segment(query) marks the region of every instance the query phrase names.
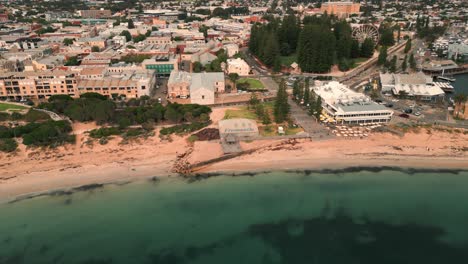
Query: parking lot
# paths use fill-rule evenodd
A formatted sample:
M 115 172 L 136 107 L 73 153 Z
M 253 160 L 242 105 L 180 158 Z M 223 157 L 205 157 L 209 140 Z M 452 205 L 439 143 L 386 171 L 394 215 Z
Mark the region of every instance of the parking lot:
M 418 102 L 413 100 L 403 99 L 398 99 L 391 95 L 383 95 L 380 100 L 378 98 L 375 102 L 386 105 L 389 108 L 394 110 L 396 116 L 403 114 L 405 114 L 409 117 L 414 120 L 418 120 L 428 122 L 434 122 L 442 120 L 445 121 L 447 118 L 447 109 L 443 103 L 432 103 Z M 405 117 L 405 115 L 402 116 Z

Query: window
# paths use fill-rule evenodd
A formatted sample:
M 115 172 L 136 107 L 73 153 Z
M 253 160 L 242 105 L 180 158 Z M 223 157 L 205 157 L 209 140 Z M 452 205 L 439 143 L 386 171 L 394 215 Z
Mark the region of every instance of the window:
M 206 96 L 202 95 L 202 99 L 205 99 L 205 97 Z

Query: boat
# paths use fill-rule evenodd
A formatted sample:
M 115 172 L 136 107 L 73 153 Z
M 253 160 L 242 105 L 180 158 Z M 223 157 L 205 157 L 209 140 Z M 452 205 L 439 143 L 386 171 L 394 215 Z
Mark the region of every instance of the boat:
M 437 76 L 436 78 L 440 80 L 452 82 L 454 82 L 456 79 L 452 77 L 444 76 Z

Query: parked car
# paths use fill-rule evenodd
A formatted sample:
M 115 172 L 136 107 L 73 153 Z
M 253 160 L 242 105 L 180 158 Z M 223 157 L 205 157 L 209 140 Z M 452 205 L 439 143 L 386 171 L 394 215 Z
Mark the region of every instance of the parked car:
M 404 110 L 405 113 L 410 114 L 414 111 L 410 108 L 408 108 Z
M 388 103 L 384 106 L 391 108 L 393 107 L 393 104 L 389 103 Z
M 422 114 L 419 112 L 414 113 L 415 116 L 420 116 Z
M 399 115 L 400 117 L 405 118 L 409 118 L 409 116 L 410 115 L 406 114 L 403 113 Z

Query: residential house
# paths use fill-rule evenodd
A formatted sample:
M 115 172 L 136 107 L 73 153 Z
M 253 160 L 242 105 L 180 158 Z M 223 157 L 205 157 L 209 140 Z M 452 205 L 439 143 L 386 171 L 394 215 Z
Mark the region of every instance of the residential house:
M 227 73 L 229 74 L 233 73 L 237 73 L 238 75 L 243 76 L 249 75 L 250 70 L 250 66 L 244 60 L 240 58 L 236 58 L 238 59 L 228 59 L 227 62 Z

